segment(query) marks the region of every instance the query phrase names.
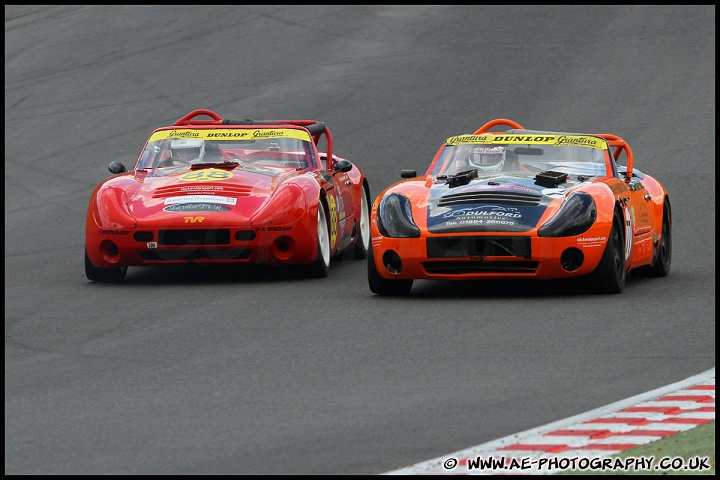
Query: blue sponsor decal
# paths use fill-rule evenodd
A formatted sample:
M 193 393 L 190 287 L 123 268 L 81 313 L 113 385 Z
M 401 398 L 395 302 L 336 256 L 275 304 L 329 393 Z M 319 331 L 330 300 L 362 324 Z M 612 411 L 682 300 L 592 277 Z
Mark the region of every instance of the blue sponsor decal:
M 460 232 L 489 231 L 527 231 L 533 229 L 546 209 L 545 205 L 528 206 L 492 205 L 488 204 L 478 205 L 469 205 L 465 204 L 442 207 L 432 207 L 428 209 L 428 231 L 435 233 Z
M 185 203 L 183 204 L 175 204 L 164 207 L 162 211 L 169 212 L 178 212 L 182 213 L 191 212 L 222 212 L 231 210 L 230 206 L 210 203 Z

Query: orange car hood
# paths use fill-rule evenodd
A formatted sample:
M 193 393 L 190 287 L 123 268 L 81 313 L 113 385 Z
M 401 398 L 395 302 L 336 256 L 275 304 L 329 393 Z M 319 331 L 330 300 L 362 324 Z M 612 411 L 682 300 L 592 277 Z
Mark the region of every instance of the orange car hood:
M 556 188 L 549 188 L 536 185 L 532 178 L 507 176 L 497 178 L 473 180 L 464 185 L 452 187 L 445 181 L 436 181 L 430 188 L 427 212 L 428 230 L 435 233 L 482 231 L 492 230 L 501 231 L 528 231 L 536 227 L 540 218 L 551 201 L 560 198 L 568 193 L 573 185 L 560 185 Z

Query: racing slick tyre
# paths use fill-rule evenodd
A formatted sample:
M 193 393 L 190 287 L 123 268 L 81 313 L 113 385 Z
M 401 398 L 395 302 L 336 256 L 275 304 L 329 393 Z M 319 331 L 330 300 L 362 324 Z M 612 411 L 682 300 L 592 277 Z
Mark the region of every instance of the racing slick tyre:
M 125 278 L 128 267 L 110 268 L 99 268 L 94 266 L 91 262 L 85 248 L 85 272 L 87 279 L 93 282 L 104 283 L 115 283 L 122 282 Z
M 627 273 L 625 266 L 624 245 L 622 222 L 619 216 L 615 215 L 609 237 L 602 257 L 594 272 L 588 275 L 583 279 L 584 283 L 584 288 L 587 292 L 602 294 L 616 294 L 621 293 L 626 283 Z
M 318 253 L 315 262 L 310 266 L 309 271 L 310 276 L 314 278 L 326 278 L 329 272 L 331 258 L 330 255 L 330 236 L 325 204 L 324 202 L 320 202 L 318 209 L 317 231 L 318 241 Z
M 667 276 L 670 270 L 671 262 L 672 244 L 671 237 L 670 204 L 666 201 L 664 205 L 663 212 L 661 236 L 659 244 L 657 248 L 655 256 L 651 265 L 637 268 L 632 273 L 634 277 L 663 277 Z
M 368 251 L 370 242 L 370 202 L 369 191 L 367 185 L 363 185 L 361 200 L 361 212 L 359 224 L 359 235 L 354 248 L 354 258 L 357 260 L 366 259 L 368 255 Z
M 368 248 L 367 266 L 368 282 L 371 292 L 379 295 L 400 296 L 404 296 L 409 294 L 412 288 L 413 283 L 413 279 L 392 280 L 381 277 L 375 265 L 372 248 Z

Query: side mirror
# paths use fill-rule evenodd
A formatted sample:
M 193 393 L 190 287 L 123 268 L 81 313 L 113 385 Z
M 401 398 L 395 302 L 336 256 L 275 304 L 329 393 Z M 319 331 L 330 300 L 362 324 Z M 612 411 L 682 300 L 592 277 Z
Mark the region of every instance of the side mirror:
M 401 178 L 412 178 L 417 177 L 417 171 L 415 170 L 401 170 L 401 175 L 400 173 Z
M 343 160 L 339 160 L 334 164 L 333 168 L 335 172 L 346 172 L 350 171 L 353 167 L 352 163 L 348 160 L 342 159 Z
M 111 173 L 116 174 L 122 173 L 127 171 L 126 167 L 120 162 L 118 161 L 112 161 L 108 166 L 108 168 Z

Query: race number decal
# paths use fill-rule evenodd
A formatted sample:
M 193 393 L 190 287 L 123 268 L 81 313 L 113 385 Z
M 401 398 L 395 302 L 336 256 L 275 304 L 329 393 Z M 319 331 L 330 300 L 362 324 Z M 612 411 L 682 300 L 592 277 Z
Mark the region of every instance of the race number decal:
M 233 177 L 233 173 L 220 169 L 214 169 L 206 169 L 188 172 L 180 176 L 179 179 L 183 181 L 214 181 L 225 180 Z
M 331 248 L 334 248 L 337 238 L 338 230 L 337 226 L 338 222 L 338 217 L 337 206 L 335 198 L 333 195 L 328 195 L 328 199 L 330 214 L 330 226 L 331 228 L 330 237 Z

